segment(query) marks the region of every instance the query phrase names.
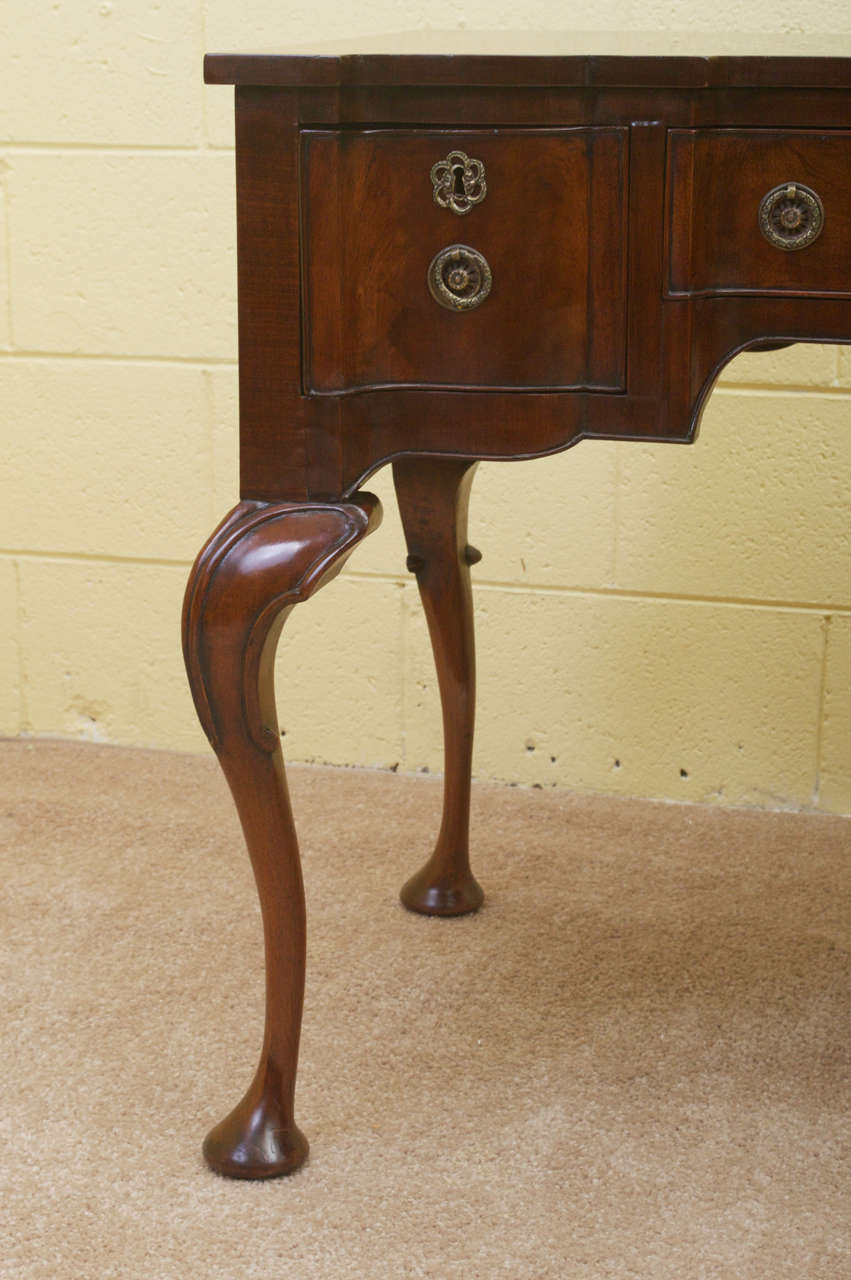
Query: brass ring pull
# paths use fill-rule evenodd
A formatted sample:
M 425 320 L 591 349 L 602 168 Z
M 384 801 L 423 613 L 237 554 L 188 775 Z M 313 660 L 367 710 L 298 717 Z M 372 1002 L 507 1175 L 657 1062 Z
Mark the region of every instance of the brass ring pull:
M 824 209 L 820 198 L 811 188 L 799 183 L 783 183 L 767 193 L 760 203 L 758 215 L 760 229 L 767 240 L 776 247 L 788 251 L 802 249 L 813 243 L 822 232 L 824 221 Z
M 428 285 L 433 298 L 442 306 L 454 311 L 469 311 L 481 305 L 490 293 L 492 284 L 492 272 L 484 256 L 474 249 L 463 245 L 451 245 L 439 252 L 432 261 L 428 270 Z

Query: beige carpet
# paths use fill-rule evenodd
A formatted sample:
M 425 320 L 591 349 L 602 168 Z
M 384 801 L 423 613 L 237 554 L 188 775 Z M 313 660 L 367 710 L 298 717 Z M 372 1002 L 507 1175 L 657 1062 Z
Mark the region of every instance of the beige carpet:
M 28 1280 L 235 1280 L 247 1277 L 344 1280 L 398 1277 L 616 1280 L 829 1280 L 850 1275 L 848 1121 L 850 822 L 826 817 L 695 808 L 481 786 L 474 792 L 474 861 L 489 898 L 478 917 L 438 922 L 409 915 L 396 902 L 397 887 L 427 851 L 441 803 L 437 780 L 349 770 L 291 769 L 308 891 L 309 967 L 298 1116 L 313 1145 L 310 1161 L 296 1177 L 262 1185 L 224 1181 L 205 1170 L 198 1149 L 203 1133 L 238 1097 L 255 1067 L 262 1018 L 260 926 L 249 868 L 223 781 L 209 759 L 76 744 L 0 743 L 3 1039 L 0 1126 L 0 1275 Z

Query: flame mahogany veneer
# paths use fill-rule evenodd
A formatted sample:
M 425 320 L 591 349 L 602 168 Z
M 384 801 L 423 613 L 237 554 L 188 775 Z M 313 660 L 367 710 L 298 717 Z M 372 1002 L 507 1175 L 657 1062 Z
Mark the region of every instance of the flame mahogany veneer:
M 851 59 L 354 54 L 333 56 L 208 56 L 206 80 L 235 85 L 240 369 L 241 499 L 200 552 L 187 587 L 183 645 L 195 705 L 234 794 L 256 878 L 266 933 L 267 1030 L 257 1073 L 243 1100 L 205 1140 L 205 1159 L 219 1173 L 255 1179 L 292 1172 L 308 1153 L 293 1110 L 304 975 L 305 919 L 298 847 L 287 793 L 271 676 L 278 635 L 290 610 L 329 580 L 380 518 L 379 504 L 360 488 L 374 470 L 392 461 L 411 569 L 417 576 L 434 650 L 443 710 L 446 757 L 444 815 L 434 854 L 401 891 L 406 907 L 433 915 L 475 911 L 483 897 L 468 864 L 468 820 L 474 708 L 474 649 L 469 569 L 480 555 L 467 543 L 467 502 L 477 460 L 539 456 L 593 438 L 689 442 L 717 372 L 738 351 L 799 341 L 851 341 Z M 789 249 L 770 242 L 759 223 L 760 203 L 783 185 L 773 217 L 781 235 L 794 235 L 822 209 L 823 226 L 807 248 Z M 465 245 L 443 302 L 427 278 L 436 254 Z M 450 158 L 444 204 L 434 198 L 432 166 Z M 482 303 L 455 310 L 457 296 L 478 294 L 487 266 L 493 285 Z M 453 151 L 474 160 L 471 193 Z

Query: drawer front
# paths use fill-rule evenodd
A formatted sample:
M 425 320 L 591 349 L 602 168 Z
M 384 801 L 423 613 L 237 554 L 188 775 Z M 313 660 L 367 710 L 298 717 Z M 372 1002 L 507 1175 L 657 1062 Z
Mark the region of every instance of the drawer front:
M 715 129 L 711 130 L 671 130 L 668 135 L 669 294 L 673 296 L 728 293 L 851 296 L 851 132 L 841 131 Z
M 626 130 L 614 128 L 577 129 L 405 130 L 303 130 L 302 135 L 302 252 L 303 384 L 306 393 L 336 393 L 372 387 L 405 386 L 494 389 L 623 390 L 625 373 Z M 467 197 L 457 158 L 447 169 L 432 170 L 456 151 L 468 158 Z M 454 246 L 465 250 L 442 258 Z

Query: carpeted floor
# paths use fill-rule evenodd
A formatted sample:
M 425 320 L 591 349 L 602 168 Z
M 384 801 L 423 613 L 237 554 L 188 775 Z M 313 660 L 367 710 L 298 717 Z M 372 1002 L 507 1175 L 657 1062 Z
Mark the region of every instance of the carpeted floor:
M 260 924 L 250 871 L 225 785 L 211 759 L 76 744 L 0 743 L 3 1041 L 0 1062 L 0 1277 L 27 1280 L 355 1280 L 412 1277 L 531 1280 L 832 1280 L 851 1275 L 848 1119 L 850 821 L 826 817 L 686 807 L 483 786 L 474 791 L 475 866 L 489 898 L 479 916 L 449 922 L 412 917 L 397 904 L 397 887 L 426 854 L 440 811 L 439 781 L 349 770 L 292 768 L 291 786 L 301 833 L 308 897 L 309 963 L 298 1116 L 313 1145 L 309 1164 L 291 1179 L 262 1184 L 226 1182 L 202 1166 L 199 1141 L 248 1084 L 260 1046 L 262 991 Z

